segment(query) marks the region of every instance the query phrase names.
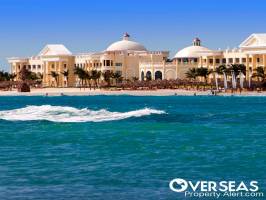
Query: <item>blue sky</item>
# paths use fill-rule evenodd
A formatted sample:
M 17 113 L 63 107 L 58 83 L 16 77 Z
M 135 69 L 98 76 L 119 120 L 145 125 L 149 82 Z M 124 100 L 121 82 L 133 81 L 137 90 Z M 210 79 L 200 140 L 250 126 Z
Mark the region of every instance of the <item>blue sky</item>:
M 165 0 L 161 1 L 151 0 L 78 0 L 0 0 L 0 69 L 9 70 L 8 64 L 6 61 L 6 57 L 18 56 L 19 57 L 36 55 L 47 43 L 62 43 L 74 53 L 84 52 L 99 51 L 103 50 L 111 43 L 120 39 L 124 32 L 129 32 L 133 39 L 145 45 L 148 50 L 169 50 L 172 56 L 179 50 L 186 46 L 190 45 L 193 38 L 197 37 L 201 38 L 203 45 L 214 49 L 231 47 L 235 47 L 251 33 L 260 32 L 266 32 L 266 0 L 186 0 L 182 1 L 178 0 Z

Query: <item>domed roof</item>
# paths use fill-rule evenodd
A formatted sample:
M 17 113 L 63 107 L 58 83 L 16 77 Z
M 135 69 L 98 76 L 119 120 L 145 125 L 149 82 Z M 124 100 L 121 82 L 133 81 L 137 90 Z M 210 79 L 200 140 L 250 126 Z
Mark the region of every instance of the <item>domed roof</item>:
M 144 46 L 139 43 L 132 41 L 129 40 L 130 35 L 127 33 L 125 33 L 122 40 L 117 42 L 115 42 L 109 46 L 106 50 L 107 51 L 123 51 L 127 50 L 136 51 L 147 51 L 147 50 Z
M 209 54 L 213 53 L 213 51 L 205 47 L 203 47 L 201 46 L 201 42 L 199 38 L 195 38 L 193 41 L 193 45 L 185 48 L 177 52 L 174 58 L 197 58 L 203 55 Z
M 205 47 L 199 46 L 191 46 L 187 47 L 181 50 L 176 53 L 175 58 L 197 58 L 201 56 L 202 54 L 211 53 L 212 51 Z

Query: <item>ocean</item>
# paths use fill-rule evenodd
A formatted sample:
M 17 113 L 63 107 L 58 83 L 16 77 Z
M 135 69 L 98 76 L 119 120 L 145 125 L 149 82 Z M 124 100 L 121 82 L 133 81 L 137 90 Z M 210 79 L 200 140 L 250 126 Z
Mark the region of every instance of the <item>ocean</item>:
M 258 182 L 260 191 L 266 195 L 266 97 L 254 97 L 174 96 L 164 97 L 104 96 L 77 96 L 45 97 L 0 97 L 0 200 L 49 199 L 63 200 L 74 199 L 84 200 L 105 199 L 123 199 L 128 200 L 135 199 L 200 199 L 196 197 L 185 197 L 183 193 L 173 192 L 169 187 L 169 182 L 177 177 L 194 182 L 201 181 L 232 181 L 249 183 L 254 180 Z M 218 199 L 232 199 L 229 197 L 221 197 Z M 245 198 L 247 199 L 264 199 L 263 198 Z

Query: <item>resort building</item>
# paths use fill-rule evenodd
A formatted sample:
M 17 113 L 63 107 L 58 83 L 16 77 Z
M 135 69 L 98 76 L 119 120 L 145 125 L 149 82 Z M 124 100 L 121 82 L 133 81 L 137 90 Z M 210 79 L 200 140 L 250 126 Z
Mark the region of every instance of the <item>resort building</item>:
M 199 38 L 194 39 L 192 45 L 182 49 L 175 54 L 174 58 L 170 59 L 168 51 L 150 51 L 143 45 L 137 42 L 131 40 L 129 34 L 125 33 L 122 40 L 113 43 L 107 47 L 105 51 L 93 53 L 72 54 L 64 45 L 58 44 L 47 45 L 37 56 L 26 58 L 9 58 L 8 61 L 11 64 L 11 73 L 17 73 L 24 67 L 42 76 L 44 87 L 56 86 L 61 87 L 73 87 L 78 85 L 79 81 L 74 74 L 75 67 L 82 68 L 88 70 L 97 70 L 102 72 L 111 71 L 120 73 L 124 79 L 154 80 L 159 79 L 182 79 L 187 78 L 185 74 L 189 68 L 198 67 L 204 67 L 210 69 L 214 69 L 221 65 L 242 64 L 246 65 L 246 78 L 250 76 L 258 66 L 263 66 L 266 70 L 266 34 L 252 34 L 240 44 L 238 48 L 222 50 L 212 50 L 206 47 L 202 46 Z M 57 81 L 50 75 L 54 72 L 58 74 L 58 79 Z M 68 71 L 68 76 L 64 76 L 64 71 Z

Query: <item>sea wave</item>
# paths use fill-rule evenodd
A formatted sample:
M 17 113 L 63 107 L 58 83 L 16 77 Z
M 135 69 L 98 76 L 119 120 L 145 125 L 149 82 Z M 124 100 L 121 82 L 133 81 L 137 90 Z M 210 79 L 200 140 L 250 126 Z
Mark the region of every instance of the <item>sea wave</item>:
M 145 108 L 137 110 L 126 112 L 112 112 L 105 109 L 95 110 L 91 110 L 86 108 L 82 109 L 78 109 L 73 107 L 45 105 L 39 106 L 25 106 L 27 107 L 17 109 L 0 111 L 0 119 L 12 121 L 28 121 L 43 120 L 55 122 L 98 122 L 109 121 L 120 120 L 133 117 L 140 117 L 149 115 L 154 114 L 165 114 L 165 112 L 163 111 L 149 108 Z

